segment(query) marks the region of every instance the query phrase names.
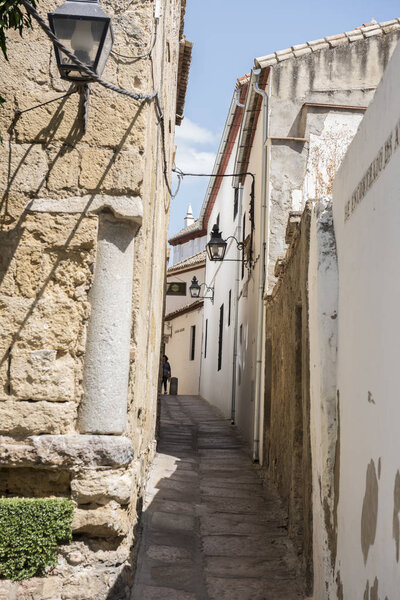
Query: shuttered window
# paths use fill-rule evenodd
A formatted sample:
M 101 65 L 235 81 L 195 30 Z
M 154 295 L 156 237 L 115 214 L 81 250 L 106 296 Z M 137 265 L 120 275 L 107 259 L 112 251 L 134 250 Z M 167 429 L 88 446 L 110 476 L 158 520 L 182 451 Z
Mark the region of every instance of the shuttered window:
M 195 344 L 196 330 L 196 326 L 191 326 L 190 335 L 190 360 L 194 360 L 195 358 Z
M 222 365 L 222 361 L 223 339 L 223 325 L 224 309 L 224 305 L 221 305 L 220 309 L 219 326 L 218 348 L 218 371 L 221 370 Z

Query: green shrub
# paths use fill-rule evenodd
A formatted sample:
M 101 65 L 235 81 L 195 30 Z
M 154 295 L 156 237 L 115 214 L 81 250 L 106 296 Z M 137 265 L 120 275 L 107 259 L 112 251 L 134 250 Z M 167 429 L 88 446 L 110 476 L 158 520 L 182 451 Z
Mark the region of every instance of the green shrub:
M 66 499 L 36 499 L 14 498 L 0 498 L 0 577 L 13 580 L 20 580 L 44 574 L 46 566 L 56 565 L 57 559 L 57 548 L 60 543 L 70 543 L 72 539 L 72 533 L 73 503 Z

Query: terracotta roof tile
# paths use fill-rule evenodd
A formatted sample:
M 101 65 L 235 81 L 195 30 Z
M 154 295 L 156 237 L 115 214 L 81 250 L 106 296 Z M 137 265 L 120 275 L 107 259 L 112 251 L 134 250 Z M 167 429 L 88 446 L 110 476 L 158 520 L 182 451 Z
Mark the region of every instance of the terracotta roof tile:
M 170 243 L 195 231 L 203 229 L 202 228 L 201 223 L 199 219 L 196 219 L 195 222 L 179 231 L 178 233 L 173 236 L 168 240 Z
M 171 274 L 186 268 L 197 265 L 205 264 L 206 258 L 206 252 L 205 250 L 198 253 L 180 261 L 169 267 L 167 271 L 167 275 Z
M 307 43 L 303 43 L 305 44 L 301 44 L 295 45 L 291 47 L 293 51 L 297 50 L 301 50 L 308 47 Z
M 392 20 L 379 23 L 373 21 L 343 33 L 328 36 L 302 44 L 295 45 L 290 48 L 278 51 L 255 59 L 256 66 L 263 68 L 274 65 L 279 62 L 293 58 L 297 58 L 308 53 L 330 48 L 351 43 L 371 37 L 388 34 L 392 31 L 400 28 L 400 17 Z
M 188 312 L 201 308 L 204 304 L 204 300 L 196 300 L 196 301 L 183 306 L 176 310 L 169 313 L 164 317 L 164 321 L 168 321 Z
M 307 47 L 298 50 L 294 50 L 294 55 L 296 58 L 302 56 L 306 54 L 310 54 L 312 52 L 311 48 L 307 46 Z

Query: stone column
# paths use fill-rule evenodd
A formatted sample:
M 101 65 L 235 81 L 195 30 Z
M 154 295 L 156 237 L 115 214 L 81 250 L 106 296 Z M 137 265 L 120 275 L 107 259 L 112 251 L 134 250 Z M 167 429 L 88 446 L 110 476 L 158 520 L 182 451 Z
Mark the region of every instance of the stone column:
M 85 357 L 83 382 L 84 394 L 78 417 L 78 428 L 82 433 L 101 434 L 123 434 L 126 426 L 132 301 L 132 288 L 134 268 L 134 240 L 142 220 L 142 204 L 139 198 L 96 196 L 53 201 L 46 199 L 32 201 L 28 207 L 28 211 L 99 214 L 98 241 L 93 285 L 89 295 L 91 306 Z

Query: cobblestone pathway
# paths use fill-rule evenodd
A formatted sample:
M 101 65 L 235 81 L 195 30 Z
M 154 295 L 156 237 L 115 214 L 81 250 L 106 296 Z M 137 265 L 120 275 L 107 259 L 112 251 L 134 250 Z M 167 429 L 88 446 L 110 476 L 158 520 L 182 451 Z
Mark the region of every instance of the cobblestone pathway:
M 235 431 L 225 419 L 204 401 L 195 396 L 163 396 L 162 401 L 161 434 L 157 455 L 147 488 L 143 517 L 143 531 L 134 586 L 130 600 L 296 600 L 304 598 L 299 580 L 296 576 L 296 561 L 292 546 L 286 535 L 285 519 L 274 491 L 266 489 Z

